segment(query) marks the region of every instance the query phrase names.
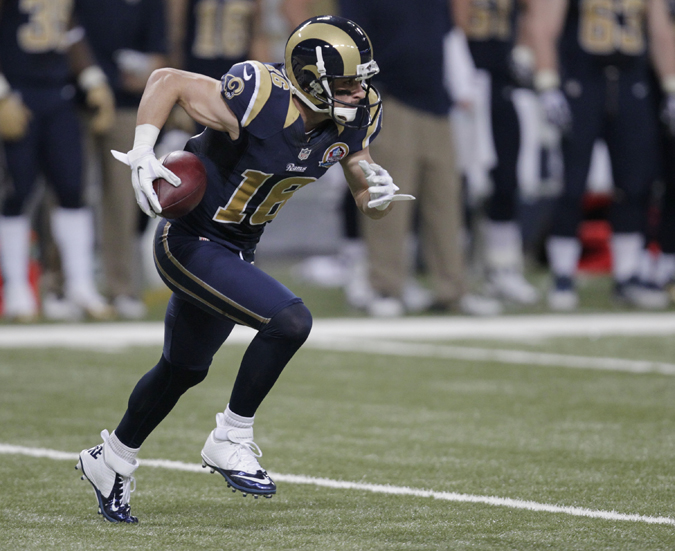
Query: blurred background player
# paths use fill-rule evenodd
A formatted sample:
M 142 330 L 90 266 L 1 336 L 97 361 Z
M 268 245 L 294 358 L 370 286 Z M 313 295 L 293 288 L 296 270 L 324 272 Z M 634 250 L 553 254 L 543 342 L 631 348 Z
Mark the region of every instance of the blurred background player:
M 452 26 L 451 6 L 447 0 L 432 0 L 411 7 L 410 3 L 400 0 L 340 0 L 341 15 L 358 22 L 370 36 L 382 70 L 376 78 L 387 114 L 380 137 L 373 150 L 376 157 L 382 160 L 403 192 L 417 196 L 416 206 L 411 203 L 401 205 L 381 223 L 375 224 L 363 219 L 363 230 L 367 246 L 370 285 L 376 294 L 368 305 L 369 315 L 391 317 L 403 315 L 406 311 L 402 296 L 404 286 L 415 265 L 409 244 L 415 220 L 419 223 L 419 239 L 423 260 L 434 296 L 431 308 L 436 311 L 456 311 L 476 315 L 494 315 L 501 311 L 499 303 L 469 293 L 466 267 L 463 228 L 463 197 L 449 118 L 451 100 L 444 86 L 444 38 Z
M 662 293 L 637 284 L 639 262 L 644 240 L 649 192 L 656 175 L 657 157 L 657 122 L 652 105 L 654 100 L 649 74 L 649 57 L 650 53 L 666 96 L 675 93 L 675 51 L 673 34 L 664 0 L 637 0 L 631 3 L 608 3 L 595 0 L 532 0 L 528 10 L 528 28 L 536 58 L 535 84 L 546 118 L 563 133 L 562 150 L 564 169 L 563 191 L 555 203 L 551 232 L 546 245 L 553 281 L 548 297 L 550 308 L 557 310 L 571 310 L 577 308 L 578 298 L 575 287 L 575 275 L 580 254 L 580 246 L 577 233 L 581 217 L 581 207 L 594 143 L 599 137 L 605 140 L 610 156 L 615 187 L 610 217 L 613 232 L 611 246 L 613 260 L 614 298 L 630 305 L 647 308 L 663 308 L 667 303 Z
M 514 79 L 513 53 L 519 31 L 519 13 L 521 8 L 516 0 L 504 0 L 497 2 L 488 2 L 481 0 L 471 0 L 466 14 L 460 10 L 464 3 L 458 3 L 455 12 L 458 26 L 464 30 L 473 61 L 485 84 L 480 89 L 489 96 L 486 103 L 489 123 L 485 132 L 476 131 L 484 139 L 491 140 L 494 147 L 494 163 L 489 172 L 488 193 L 486 198 L 485 213 L 486 218 L 483 222 L 483 244 L 488 288 L 494 296 L 519 304 L 532 304 L 538 301 L 539 293 L 524 277 L 523 242 L 519 217 L 519 196 L 518 163 L 520 151 L 520 126 L 513 98 L 514 89 L 521 84 Z M 484 103 L 476 101 L 471 109 L 477 110 Z M 477 112 L 474 119 L 477 125 L 483 119 Z
M 641 267 L 640 280 L 644 285 L 654 288 L 669 291 L 671 302 L 675 302 L 675 94 L 667 95 L 659 84 L 658 76 L 654 74 L 655 101 L 653 106 L 662 122 L 659 128 L 660 158 L 660 170 L 654 198 L 648 243 L 644 253 Z M 671 25 L 675 25 L 675 2 L 668 2 Z
M 78 16 L 97 61 L 105 73 L 115 94 L 116 106 L 115 124 L 104 133 L 91 133 L 88 151 L 93 168 L 100 168 L 101 190 L 99 215 L 101 222 L 100 252 L 104 270 L 106 290 L 118 316 L 129 319 L 143 318 L 146 309 L 141 296 L 143 282 L 138 248 L 139 230 L 143 227 L 132 190 L 128 185 L 128 170 L 110 155 L 111 150 L 128 151 L 132 146 L 137 110 L 147 80 L 153 70 L 168 65 L 167 24 L 164 0 L 110 0 L 103 2 L 96 0 L 78 0 Z
M 269 49 L 267 37 L 264 31 L 262 17 L 262 0 L 165 0 L 168 4 L 170 27 L 170 60 L 173 67 L 219 79 L 235 64 L 250 59 L 254 59 L 265 62 L 269 60 Z M 197 124 L 185 114 L 181 108 L 175 107 L 167 127 L 185 131 L 190 136 L 202 130 L 203 126 Z
M 10 184 L 4 198 L 0 220 L 0 258 L 4 282 L 4 317 L 29 321 L 38 315 L 38 305 L 29 285 L 28 272 L 31 224 L 30 201 L 38 175 L 42 172 L 55 193 L 58 205 L 51 213 L 51 230 L 59 250 L 65 281 L 65 294 L 68 300 L 94 318 L 110 318 L 111 309 L 98 291 L 94 279 L 94 228 L 92 212 L 83 203 L 83 166 L 81 132 L 74 99 L 75 89 L 71 82 L 71 65 L 77 76 L 77 83 L 85 93 L 87 107 L 92 111 L 91 126 L 94 133 L 106 132 L 114 122 L 114 98 L 101 69 L 93 64 L 80 30 L 72 24 L 72 4 L 66 1 L 31 3 L 6 0 L 0 6 L 0 136 L 3 140 Z

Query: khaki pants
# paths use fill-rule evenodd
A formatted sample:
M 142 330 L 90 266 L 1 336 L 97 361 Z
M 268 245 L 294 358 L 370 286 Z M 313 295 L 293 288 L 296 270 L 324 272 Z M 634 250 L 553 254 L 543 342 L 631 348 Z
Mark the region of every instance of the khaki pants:
M 430 274 L 432 287 L 439 302 L 447 303 L 457 301 L 465 291 L 465 262 L 462 242 L 463 216 L 461 182 L 456 163 L 449 118 L 412 109 L 391 98 L 385 98 L 383 128 L 371 146 L 371 153 L 375 162 L 388 170 L 401 193 L 411 194 L 418 198 L 413 202 L 397 202 L 390 213 L 381 220 L 366 219 L 363 226 L 368 252 L 370 282 L 375 291 L 388 296 L 400 297 L 404 283 L 411 273 L 409 253 L 406 249 L 407 238 L 413 227 L 415 208 L 419 213 L 421 250 Z
M 114 159 L 110 151 L 114 149 L 125 153 L 132 148 L 133 144 L 137 112 L 135 108 L 119 108 L 116 112 L 116 122 L 112 129 L 105 135 L 93 138 L 94 151 L 100 160 L 102 176 L 101 205 L 100 209 L 101 223 L 101 252 L 108 296 L 113 298 L 119 296 L 138 296 L 140 279 L 136 252 L 138 231 L 139 211 L 131 183 L 131 175 L 129 167 Z

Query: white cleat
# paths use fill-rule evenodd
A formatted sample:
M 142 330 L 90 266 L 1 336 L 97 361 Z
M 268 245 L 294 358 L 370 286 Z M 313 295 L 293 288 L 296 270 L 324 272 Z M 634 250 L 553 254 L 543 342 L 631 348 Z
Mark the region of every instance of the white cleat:
M 489 274 L 488 279 L 487 286 L 491 294 L 497 297 L 517 304 L 526 305 L 534 305 L 539 299 L 539 293 L 535 287 L 528 282 L 520 271 L 516 270 L 495 270 Z
M 548 293 L 547 300 L 550 309 L 555 311 L 566 312 L 572 311 L 577 309 L 579 302 L 579 298 L 575 288 L 574 281 L 572 278 L 563 276 L 555 276 L 553 284 Z
M 42 311 L 45 318 L 54 321 L 63 321 L 72 322 L 81 321 L 83 314 L 81 309 L 71 302 L 52 293 L 49 293 L 44 296 L 42 303 Z
M 615 283 L 613 294 L 615 301 L 621 304 L 647 310 L 661 310 L 665 309 L 669 306 L 670 298 L 667 291 L 653 286 L 649 286 L 636 281 L 631 281 L 621 284 Z
M 576 291 L 569 289 L 565 290 L 551 289 L 548 294 L 547 297 L 549 308 L 554 311 L 567 312 L 576 310 L 579 303 L 579 298 Z
M 500 315 L 503 311 L 502 305 L 499 301 L 492 298 L 474 294 L 467 293 L 460 298 L 458 306 L 461 313 L 467 315 L 481 317 L 490 317 Z
M 388 297 L 376 295 L 372 299 L 367 306 L 367 312 L 369 316 L 379 318 L 397 318 L 405 315 L 405 308 L 403 303 L 400 299 L 393 297 Z
M 128 296 L 117 296 L 113 301 L 113 306 L 118 316 L 123 319 L 132 320 L 139 320 L 144 318 L 147 314 L 147 308 L 141 300 Z
M 28 284 L 23 285 L 16 285 L 8 286 L 4 289 L 3 296 L 4 303 L 3 308 L 3 317 L 10 320 L 25 323 L 36 321 L 38 317 L 38 309 L 35 297 L 31 288 Z
M 131 476 L 138 466 L 138 462 L 128 463 L 110 451 L 108 445 L 109 432 L 105 430 L 100 433 L 104 443 L 81 452 L 75 469 L 81 469 L 83 474 L 81 479 L 89 481 L 94 489 L 98 501 L 99 513 L 107 520 L 114 523 L 137 523 L 138 519 L 130 514 L 130 493 L 135 490 L 135 479 Z
M 212 431 L 206 441 L 201 453 L 203 468 L 210 467 L 211 473 L 218 472 L 226 479 L 228 485 L 233 491 L 240 490 L 244 496 L 248 494 L 270 497 L 276 493 L 276 485 L 260 465 L 258 459 L 263 454 L 253 440 L 253 428 L 234 428 L 225 425 L 225 416 L 222 412 L 216 415 L 217 428 Z M 216 438 L 216 434 L 227 437 L 226 441 Z
M 115 311 L 98 292 L 95 288 L 88 286 L 81 286 L 68 290 L 66 294 L 66 298 L 85 313 L 90 318 L 96 320 L 109 320 L 114 317 Z

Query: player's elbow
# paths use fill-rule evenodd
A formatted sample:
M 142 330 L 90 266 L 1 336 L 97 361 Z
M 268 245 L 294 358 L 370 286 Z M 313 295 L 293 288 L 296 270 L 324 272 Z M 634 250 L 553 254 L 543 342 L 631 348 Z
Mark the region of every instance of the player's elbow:
M 154 70 L 149 76 L 146 87 L 160 87 L 165 88 L 171 86 L 175 82 L 178 70 L 168 67 L 163 67 Z

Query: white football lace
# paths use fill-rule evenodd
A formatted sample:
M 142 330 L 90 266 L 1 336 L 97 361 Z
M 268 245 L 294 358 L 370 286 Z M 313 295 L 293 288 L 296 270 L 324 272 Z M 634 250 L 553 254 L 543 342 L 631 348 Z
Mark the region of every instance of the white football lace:
M 237 445 L 236 453 L 238 460 L 245 464 L 247 469 L 252 469 L 252 473 L 262 468 L 256 459 L 262 457 L 262 452 L 256 443 L 251 440 L 245 440 L 247 441 L 235 442 Z
M 135 479 L 132 475 L 131 477 L 122 477 L 122 488 L 123 490 L 120 502 L 123 505 L 129 504 L 130 500 L 130 494 L 134 492 L 136 488 L 136 483 Z

